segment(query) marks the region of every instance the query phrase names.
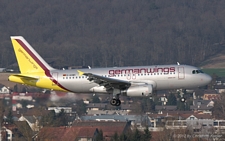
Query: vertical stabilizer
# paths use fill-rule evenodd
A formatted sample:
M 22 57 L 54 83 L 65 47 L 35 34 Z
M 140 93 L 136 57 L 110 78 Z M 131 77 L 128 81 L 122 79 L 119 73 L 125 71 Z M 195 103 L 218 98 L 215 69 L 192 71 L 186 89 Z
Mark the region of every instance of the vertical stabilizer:
M 44 60 L 32 47 L 22 36 L 11 36 L 11 39 L 16 57 L 19 67 L 21 73 L 25 73 L 40 72 L 45 72 L 51 70 L 53 70 L 53 68 L 47 64 Z

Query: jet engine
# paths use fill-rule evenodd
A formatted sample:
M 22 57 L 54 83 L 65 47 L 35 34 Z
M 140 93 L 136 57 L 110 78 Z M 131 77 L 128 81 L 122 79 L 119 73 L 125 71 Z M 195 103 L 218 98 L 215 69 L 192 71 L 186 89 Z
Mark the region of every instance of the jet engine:
M 137 97 L 140 96 L 150 96 L 152 94 L 153 90 L 153 86 L 152 85 L 144 84 L 146 85 L 142 85 L 132 86 L 130 87 L 126 90 L 122 91 L 122 94 L 126 94 L 125 95 L 134 97 L 137 96 Z

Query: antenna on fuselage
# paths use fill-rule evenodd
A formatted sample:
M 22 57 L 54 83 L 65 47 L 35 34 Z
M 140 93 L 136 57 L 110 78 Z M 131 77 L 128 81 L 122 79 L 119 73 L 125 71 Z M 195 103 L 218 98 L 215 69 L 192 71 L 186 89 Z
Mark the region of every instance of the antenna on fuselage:
M 180 65 L 179 61 L 178 63 L 177 61 L 177 65 Z

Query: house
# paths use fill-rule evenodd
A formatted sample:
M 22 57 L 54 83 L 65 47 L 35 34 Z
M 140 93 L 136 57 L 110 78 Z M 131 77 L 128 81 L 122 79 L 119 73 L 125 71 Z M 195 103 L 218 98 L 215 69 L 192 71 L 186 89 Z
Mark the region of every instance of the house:
M 132 112 L 132 108 L 134 108 L 130 105 L 132 104 L 123 104 L 120 106 L 120 110 L 117 109 L 116 110 L 114 106 L 112 110 L 111 104 L 110 106 L 108 103 L 89 103 L 87 106 L 87 111 L 86 111 L 88 115 L 100 115 L 109 114 L 111 115 L 115 114 L 122 115 L 127 115 L 131 110 Z
M 63 109 L 64 113 L 68 113 L 68 114 L 72 113 L 72 107 L 48 107 L 48 110 L 54 110 L 56 114 L 60 113 Z
M 89 141 L 94 141 L 96 137 L 98 134 L 98 129 L 95 127 L 45 127 L 40 130 L 40 131 L 35 137 L 36 140 L 54 141 Z
M 12 98 L 12 100 L 16 100 L 19 101 L 23 100 L 32 101 L 33 99 L 34 98 L 30 95 L 25 94 L 27 93 L 13 93 Z
M 9 94 L 10 93 L 10 89 L 7 87 L 1 84 L 0 85 L 0 94 Z
M 188 129 L 192 134 L 193 135 L 205 135 L 214 134 L 216 135 L 225 133 L 225 120 L 221 120 L 207 119 L 200 119 L 196 117 L 193 115 L 192 115 L 186 119 L 182 120 L 170 120 L 166 121 L 165 127 L 166 129 L 175 130 Z
M 143 130 L 147 127 L 145 126 L 150 127 L 151 125 L 151 123 L 149 117 L 146 115 L 98 115 L 94 116 L 83 116 L 79 118 L 83 121 L 90 121 L 107 122 L 130 122 L 130 123 L 132 127 L 132 128 L 136 128 L 140 130 Z
M 37 108 L 33 107 L 35 108 L 29 109 L 24 109 L 26 110 L 22 109 L 18 110 L 15 112 L 14 112 L 13 116 L 18 118 L 13 121 L 26 121 L 27 123 L 33 131 L 39 131 L 40 126 L 39 123 L 41 119 L 41 117 L 49 114 L 50 112 L 50 111 Z
M 130 113 L 130 112 L 136 108 L 135 106 L 131 106 L 133 105 L 128 103 L 121 104 L 119 109 L 116 109 L 115 106 L 110 105 L 112 104 L 106 103 L 90 103 L 85 107 L 87 107 L 87 111 L 86 111 L 88 115 L 96 115 L 111 114 L 109 115 L 115 114 L 126 115 Z
M 18 140 L 32 140 L 32 138 L 34 134 L 34 133 L 29 126 L 26 121 L 14 121 L 14 124 L 7 124 L 3 125 L 1 130 L 3 131 L 1 132 L 2 138 L 0 139 L 9 141 Z
M 199 111 L 197 112 L 201 111 L 203 113 L 207 113 L 212 114 L 212 109 L 214 106 L 214 102 L 211 100 L 200 100 L 196 99 L 194 100 L 193 101 L 193 105 L 190 106 L 190 109 L 194 111 Z
M 11 129 L 13 129 L 11 125 L 11 127 L 6 125 L 7 126 L 3 126 L 1 130 L 2 130 L 1 135 L 2 133 L 2 138 L 1 139 L 9 141 L 12 141 L 13 139 L 14 134 L 13 136 L 13 130 Z M 13 127 L 15 127 L 14 125 Z
M 23 115 L 17 120 L 20 121 L 26 121 L 30 127 L 33 131 L 39 131 L 40 126 L 39 128 L 39 122 L 41 117 L 37 117 L 33 115 L 34 116 L 23 116 Z
M 109 104 L 105 103 L 90 103 L 86 106 L 87 110 L 88 111 L 92 111 L 105 110 L 107 109 L 107 105 Z
M 177 108 L 177 106 L 170 105 L 166 105 L 160 106 L 162 105 L 156 105 L 155 108 L 155 110 L 159 112 L 162 111 L 175 111 Z
M 3 71 L 7 68 L 0 68 L 0 72 L 5 72 Z
M 215 90 L 205 90 L 202 98 L 204 100 L 216 100 L 220 99 L 220 94 Z
M 217 93 L 221 93 L 219 94 L 224 93 L 225 93 L 225 85 L 215 85 L 214 88 L 217 92 Z
M 67 118 L 67 125 L 72 125 L 72 124 L 75 119 L 77 114 L 75 114 L 77 113 L 72 111 L 72 107 L 48 107 L 48 111 L 52 111 L 52 110 L 57 114 L 58 114 L 62 111 L 66 114 Z
M 193 111 L 162 111 L 162 113 L 158 114 L 153 114 L 155 113 L 148 114 L 149 118 L 150 118 L 151 126 L 149 129 L 151 131 L 155 131 L 153 132 L 159 131 L 163 131 L 166 123 L 168 121 L 182 120 L 195 119 L 212 119 L 212 115 L 208 114 L 196 113 Z

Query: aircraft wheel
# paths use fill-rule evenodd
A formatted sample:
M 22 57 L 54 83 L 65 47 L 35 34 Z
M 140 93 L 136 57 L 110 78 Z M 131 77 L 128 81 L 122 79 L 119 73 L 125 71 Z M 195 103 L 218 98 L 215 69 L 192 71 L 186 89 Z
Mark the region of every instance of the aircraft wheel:
M 181 97 L 180 101 L 183 102 L 185 102 L 187 100 L 183 97 Z
M 114 97 L 110 102 L 110 103 L 112 106 L 116 106 L 117 102 L 117 101 Z
M 116 106 L 120 106 L 121 105 L 121 101 L 118 99 L 117 98 Z

